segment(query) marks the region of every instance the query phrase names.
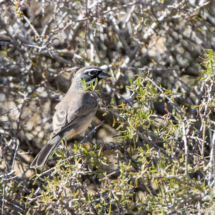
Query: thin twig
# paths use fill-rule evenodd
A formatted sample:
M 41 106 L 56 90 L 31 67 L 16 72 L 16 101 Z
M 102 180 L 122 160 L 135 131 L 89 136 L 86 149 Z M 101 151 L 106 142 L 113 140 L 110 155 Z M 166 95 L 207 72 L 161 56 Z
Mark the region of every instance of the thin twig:
M 97 129 L 103 125 L 104 121 L 102 121 L 99 125 L 94 128 L 89 134 L 85 136 L 83 140 L 79 143 L 79 145 L 83 144 L 91 135 L 97 131 Z
M 169 97 L 164 94 L 165 97 L 169 102 L 178 112 L 182 117 L 184 114 L 183 110 L 182 112 L 181 110 Z M 165 93 L 164 92 L 161 87 L 158 86 L 154 81 L 149 78 L 146 78 L 145 81 L 147 81 L 147 80 L 151 82 L 154 86 L 158 88 L 158 89 L 161 93 Z
M 182 122 L 183 137 L 184 142 L 185 154 L 185 175 L 188 176 L 188 148 L 187 141 L 186 137 L 185 128 L 184 122 Z
M 15 135 L 15 148 L 13 154 L 9 163 L 11 170 L 13 169 L 16 156 L 18 148 L 19 148 L 19 143 L 18 136 L 20 129 L 21 122 L 21 118 L 24 108 L 26 102 L 28 98 L 28 94 L 29 96 L 28 92 L 27 94 L 22 95 L 24 96 L 22 105 L 20 109 L 20 113 L 17 121 L 17 127 Z
M 212 187 L 213 185 L 214 176 L 215 172 L 214 159 L 215 161 L 215 129 L 213 135 L 213 136 L 210 147 L 210 156 L 209 165 L 211 168 L 209 170 L 209 186 Z

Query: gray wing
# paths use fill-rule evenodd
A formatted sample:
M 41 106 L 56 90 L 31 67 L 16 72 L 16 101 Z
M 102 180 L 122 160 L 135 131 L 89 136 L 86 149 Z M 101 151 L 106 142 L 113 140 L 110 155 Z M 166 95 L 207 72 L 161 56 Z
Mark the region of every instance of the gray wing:
M 85 116 L 91 113 L 92 112 L 96 112 L 98 105 L 97 101 L 94 97 L 89 94 L 91 93 L 70 92 L 72 93 L 68 93 L 56 107 L 56 111 L 53 117 L 53 132 L 50 137 L 52 137 L 56 135 L 63 130 L 67 129 L 66 128 L 76 124 L 76 123 L 84 120 Z

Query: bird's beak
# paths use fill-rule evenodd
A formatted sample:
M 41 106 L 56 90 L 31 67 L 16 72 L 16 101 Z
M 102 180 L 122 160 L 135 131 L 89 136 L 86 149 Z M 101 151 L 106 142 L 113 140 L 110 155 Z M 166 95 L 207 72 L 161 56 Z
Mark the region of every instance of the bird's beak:
M 105 78 L 112 77 L 110 75 L 102 71 L 98 76 L 99 79 L 104 79 Z

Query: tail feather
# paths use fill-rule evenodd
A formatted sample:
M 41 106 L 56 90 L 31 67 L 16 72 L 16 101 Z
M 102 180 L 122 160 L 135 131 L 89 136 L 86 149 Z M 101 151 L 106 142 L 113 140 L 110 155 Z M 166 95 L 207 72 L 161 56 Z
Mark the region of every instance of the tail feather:
M 31 164 L 30 168 L 39 168 L 43 167 L 46 163 L 48 159 L 52 154 L 56 147 L 59 145 L 62 138 L 60 135 L 58 135 L 48 141 L 48 144 L 44 146 L 35 158 Z

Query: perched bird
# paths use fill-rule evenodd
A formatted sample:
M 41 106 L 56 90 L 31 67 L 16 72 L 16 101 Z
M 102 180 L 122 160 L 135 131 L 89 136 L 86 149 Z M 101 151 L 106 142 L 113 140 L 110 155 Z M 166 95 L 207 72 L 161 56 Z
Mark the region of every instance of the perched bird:
M 50 140 L 48 142 L 41 150 L 37 155 L 31 164 L 30 168 L 39 168 L 43 167 L 54 150 L 60 143 L 62 139 L 68 139 L 72 137 L 85 131 L 91 123 L 93 119 L 98 108 L 98 104 L 97 100 L 90 92 L 86 92 L 82 84 L 85 79 L 86 84 L 95 83 L 96 79 L 100 80 L 111 76 L 104 72 L 100 68 L 92 66 L 88 66 L 78 70 L 73 79 L 71 86 L 65 96 L 55 107 L 56 111 L 53 117 L 53 132 L 50 136 Z

